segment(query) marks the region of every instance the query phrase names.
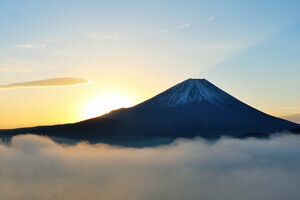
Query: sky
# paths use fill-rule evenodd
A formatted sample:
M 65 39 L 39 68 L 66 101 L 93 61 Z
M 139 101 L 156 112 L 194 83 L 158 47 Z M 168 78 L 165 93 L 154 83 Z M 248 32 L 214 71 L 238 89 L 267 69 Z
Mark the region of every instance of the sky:
M 300 15 L 299 11 L 300 2 L 295 0 L 211 1 L 130 1 L 57 0 L 33 1 L 0 0 L 0 128 L 9 128 L 74 122 L 97 116 L 114 109 L 135 105 L 188 78 L 205 78 L 222 89 L 246 103 L 264 112 L 277 116 L 283 116 L 300 123 L 300 78 L 299 56 L 300 48 Z

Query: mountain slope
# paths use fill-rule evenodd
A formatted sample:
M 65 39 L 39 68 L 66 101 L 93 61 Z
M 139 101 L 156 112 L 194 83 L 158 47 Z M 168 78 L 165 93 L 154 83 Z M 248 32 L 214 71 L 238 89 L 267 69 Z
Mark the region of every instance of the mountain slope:
M 85 139 L 108 139 L 119 140 L 123 139 L 158 138 L 193 137 L 198 136 L 208 138 L 217 138 L 226 135 L 236 137 L 250 132 L 254 133 L 256 132 L 266 134 L 272 133 L 278 131 L 287 130 L 298 127 L 300 125 L 268 115 L 247 105 L 223 91 L 205 79 L 189 79 L 176 85 L 152 98 L 133 107 L 114 111 L 102 116 L 73 124 L 29 128 L 6 131 L 6 133 L 32 133 L 52 136 L 56 136 Z
M 205 79 L 189 79 L 183 82 L 176 85 L 162 93 L 142 103 L 137 106 L 162 106 L 173 107 L 177 106 L 181 104 L 185 104 L 197 102 L 209 102 L 213 104 L 222 104 L 234 100 L 234 98 L 218 88 L 209 82 Z

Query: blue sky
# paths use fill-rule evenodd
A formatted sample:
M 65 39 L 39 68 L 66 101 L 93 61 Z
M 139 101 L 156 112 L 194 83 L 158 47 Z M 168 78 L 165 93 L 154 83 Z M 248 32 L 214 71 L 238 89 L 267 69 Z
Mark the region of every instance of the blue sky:
M 223 88 L 229 91 L 231 91 L 242 99 L 248 98 L 252 105 L 261 109 L 266 109 L 270 110 L 274 109 L 275 113 L 284 115 L 289 112 L 299 112 L 299 106 L 300 94 L 296 91 L 300 91 L 300 79 L 299 81 L 300 67 L 299 53 L 300 51 L 300 42 L 299 38 L 300 32 L 300 23 L 297 22 L 280 31 L 275 33 L 259 43 L 248 48 L 212 67 L 200 73 L 198 76 L 203 76 L 216 83 L 217 84 L 223 84 Z
M 299 45 L 300 2 L 295 0 L 235 1 L 105 1 L 79 0 L 10 1 L 0 0 L 0 85 L 60 77 L 74 77 L 93 80 L 93 84 L 77 89 L 49 89 L 54 95 L 63 97 L 66 104 L 86 96 L 92 96 L 100 91 L 114 87 L 133 96 L 134 103 L 140 102 L 189 77 L 203 77 L 245 102 L 266 112 L 277 115 L 294 114 L 300 113 L 299 94 Z M 24 98 L 30 96 L 33 102 L 47 101 L 49 90 L 38 90 L 38 95 L 36 89 L 1 91 L 0 106 L 7 107 L 12 98 Z M 53 105 L 57 104 L 58 100 L 53 100 Z M 65 109 L 59 109 L 63 113 Z

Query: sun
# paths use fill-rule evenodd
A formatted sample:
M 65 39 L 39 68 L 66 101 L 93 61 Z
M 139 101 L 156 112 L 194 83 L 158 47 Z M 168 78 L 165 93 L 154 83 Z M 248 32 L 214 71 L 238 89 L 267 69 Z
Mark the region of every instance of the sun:
M 90 101 L 84 107 L 83 114 L 83 118 L 86 119 L 97 117 L 116 109 L 130 107 L 134 105 L 134 103 L 130 98 L 123 94 L 111 92 L 109 93 L 102 94 L 94 98 Z

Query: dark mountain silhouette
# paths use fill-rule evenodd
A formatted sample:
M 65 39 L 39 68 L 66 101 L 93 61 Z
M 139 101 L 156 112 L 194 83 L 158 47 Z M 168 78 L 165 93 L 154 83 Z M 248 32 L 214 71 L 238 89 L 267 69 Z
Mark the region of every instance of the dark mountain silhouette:
M 299 124 L 294 123 L 268 115 L 249 106 L 223 91 L 205 79 L 189 79 L 176 85 L 152 98 L 133 107 L 116 110 L 102 116 L 95 118 L 72 124 L 26 128 L 10 130 L 2 130 L 0 134 L 11 134 L 32 133 L 42 135 L 64 137 L 79 139 L 85 139 L 136 140 L 140 139 L 190 137 L 200 136 L 206 138 L 218 138 L 225 135 L 236 137 L 250 133 L 267 134 L 299 127 Z

